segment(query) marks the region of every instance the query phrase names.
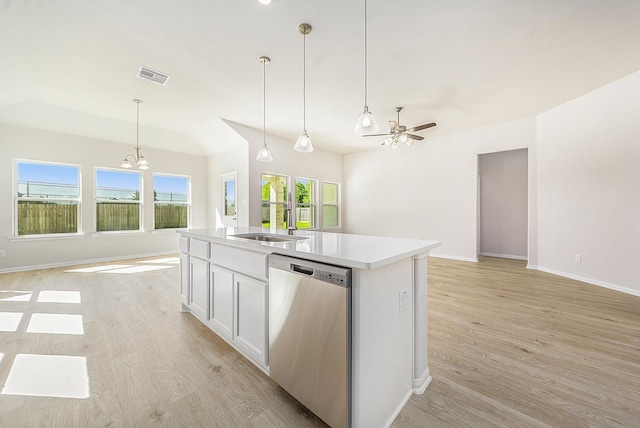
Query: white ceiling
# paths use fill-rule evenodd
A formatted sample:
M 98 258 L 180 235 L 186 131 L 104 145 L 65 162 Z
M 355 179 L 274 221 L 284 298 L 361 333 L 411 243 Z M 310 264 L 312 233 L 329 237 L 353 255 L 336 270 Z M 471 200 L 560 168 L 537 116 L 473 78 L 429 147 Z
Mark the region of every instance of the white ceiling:
M 378 147 L 381 139 L 356 137 L 352 129 L 364 103 L 364 73 L 363 0 L 275 0 L 267 7 L 254 0 L 2 0 L 0 4 L 0 122 L 126 143 L 135 144 L 135 97 L 144 101 L 140 108 L 140 146 L 209 155 L 236 145 L 239 138 L 221 119 L 262 129 L 262 66 L 257 58 L 265 54 L 273 60 L 267 67 L 267 132 L 294 141 L 302 130 L 302 96 L 303 38 L 296 27 L 305 21 L 314 28 L 307 38 L 307 129 L 314 145 L 343 154 Z M 485 125 L 535 115 L 640 69 L 640 0 L 369 0 L 369 107 L 385 132 L 388 120 L 395 119 L 394 106 L 404 106 L 401 123 L 411 126 L 436 120 L 438 127 L 420 132 L 426 137 Z M 172 76 L 165 87 L 135 77 L 141 64 Z

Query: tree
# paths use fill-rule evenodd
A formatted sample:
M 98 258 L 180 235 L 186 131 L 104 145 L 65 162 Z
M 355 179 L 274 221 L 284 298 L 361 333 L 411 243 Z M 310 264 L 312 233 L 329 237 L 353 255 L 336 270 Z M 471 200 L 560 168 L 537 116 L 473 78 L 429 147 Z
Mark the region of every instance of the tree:
M 308 204 L 309 202 L 309 188 L 302 183 L 300 182 L 296 182 L 296 200 L 298 204 Z

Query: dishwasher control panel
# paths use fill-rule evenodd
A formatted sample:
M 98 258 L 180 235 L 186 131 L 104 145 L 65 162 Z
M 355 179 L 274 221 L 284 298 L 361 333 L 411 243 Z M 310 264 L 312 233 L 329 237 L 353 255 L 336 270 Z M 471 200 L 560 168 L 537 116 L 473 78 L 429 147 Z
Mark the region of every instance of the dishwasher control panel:
M 316 269 L 314 273 L 314 279 L 315 279 L 336 285 L 343 286 L 347 285 L 348 279 L 346 275 L 338 274 L 321 270 Z

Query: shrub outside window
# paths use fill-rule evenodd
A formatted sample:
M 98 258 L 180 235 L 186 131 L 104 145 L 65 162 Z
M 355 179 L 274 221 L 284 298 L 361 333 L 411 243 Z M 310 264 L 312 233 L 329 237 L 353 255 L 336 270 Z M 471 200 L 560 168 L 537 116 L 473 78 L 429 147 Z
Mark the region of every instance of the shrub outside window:
M 142 174 L 135 171 L 127 172 L 116 170 L 96 169 L 95 195 L 96 201 L 96 231 L 101 232 L 124 231 L 138 231 L 142 229 L 141 215 L 142 211 L 141 204 Z
M 154 229 L 189 228 L 190 186 L 190 177 L 173 175 L 153 174 L 154 194 Z
M 322 208 L 323 218 L 322 217 L 323 228 L 335 228 L 340 227 L 340 212 L 339 210 L 340 206 L 339 183 L 323 182 Z
M 15 236 L 61 234 L 78 234 L 80 227 L 80 166 L 28 161 L 15 161 L 17 175 L 15 191 Z

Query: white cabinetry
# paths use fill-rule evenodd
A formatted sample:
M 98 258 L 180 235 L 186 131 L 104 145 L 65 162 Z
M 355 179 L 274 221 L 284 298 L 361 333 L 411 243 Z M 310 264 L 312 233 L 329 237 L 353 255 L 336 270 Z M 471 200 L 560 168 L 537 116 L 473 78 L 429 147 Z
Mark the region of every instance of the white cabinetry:
M 233 330 L 234 284 L 233 272 L 212 264 L 210 277 L 211 295 L 211 317 L 210 324 L 215 331 L 222 336 L 230 340 L 233 340 Z
M 183 311 L 188 309 L 184 307 L 189 305 L 190 295 L 190 270 L 189 255 L 184 253 L 180 253 L 180 293 L 182 301 L 183 307 Z
M 192 256 L 190 256 L 191 296 L 189 304 L 192 313 L 202 320 L 207 322 L 209 319 L 209 304 L 210 300 L 209 295 L 209 262 Z
M 237 273 L 234 274 L 235 300 L 235 315 L 234 342 L 248 354 L 261 364 L 266 366 L 268 362 L 267 303 L 268 302 L 267 283 Z
M 180 242 L 180 289 L 184 311 L 190 311 L 235 348 L 260 367 L 266 371 L 268 364 L 268 317 L 267 254 L 259 252 L 225 246 L 197 239 L 181 237 Z

